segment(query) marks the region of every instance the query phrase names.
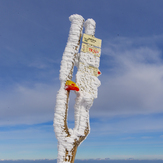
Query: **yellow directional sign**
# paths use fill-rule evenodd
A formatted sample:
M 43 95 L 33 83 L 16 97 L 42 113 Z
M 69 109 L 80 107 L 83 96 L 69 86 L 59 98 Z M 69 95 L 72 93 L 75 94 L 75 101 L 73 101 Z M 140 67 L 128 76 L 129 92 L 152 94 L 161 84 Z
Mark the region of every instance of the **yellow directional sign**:
M 81 50 L 81 51 L 86 53 L 86 52 L 94 54 L 96 56 L 100 57 L 101 51 L 101 49 L 99 48 L 94 47 L 84 43 L 82 43 Z
M 102 40 L 94 37 L 95 36 L 84 34 L 83 35 L 83 41 L 82 39 L 83 42 L 97 47 L 101 48 L 101 44 Z

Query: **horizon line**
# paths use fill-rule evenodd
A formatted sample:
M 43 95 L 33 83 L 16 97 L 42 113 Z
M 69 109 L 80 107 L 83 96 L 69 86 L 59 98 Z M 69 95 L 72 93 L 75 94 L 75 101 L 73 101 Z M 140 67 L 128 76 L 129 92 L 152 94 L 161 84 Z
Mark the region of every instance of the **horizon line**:
M 124 159 L 118 159 L 104 158 L 91 158 L 89 159 L 76 159 L 74 160 L 79 160 L 83 161 L 88 160 L 105 160 L 103 161 L 107 160 L 105 161 L 110 160 L 124 160 L 122 161 L 127 160 L 136 160 L 140 161 L 155 160 L 163 160 L 163 159 L 156 159 L 158 158 L 154 159 L 136 159 L 132 158 Z M 36 161 L 47 160 L 51 161 L 49 160 L 58 160 L 56 159 L 51 159 L 46 158 L 42 159 L 0 159 L 0 161 Z

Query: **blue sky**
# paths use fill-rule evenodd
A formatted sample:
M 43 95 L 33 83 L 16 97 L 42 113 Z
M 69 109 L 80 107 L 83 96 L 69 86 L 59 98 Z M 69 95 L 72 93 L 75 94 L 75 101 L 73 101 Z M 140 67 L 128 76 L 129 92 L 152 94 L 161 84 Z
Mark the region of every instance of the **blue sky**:
M 85 19 L 92 18 L 96 21 L 96 37 L 102 39 L 102 52 L 100 66 L 100 70 L 102 74 L 99 78 L 102 84 L 99 88 L 98 98 L 94 102 L 94 104 L 90 111 L 91 132 L 87 138 L 78 149 L 76 159 L 104 158 L 117 159 L 163 159 L 163 67 L 163 4 L 163 0 L 91 0 L 59 0 L 1 0 L 0 5 L 0 112 L 0 159 L 57 159 L 57 141 L 52 127 L 56 94 L 60 87 L 59 76 L 60 63 L 67 40 L 70 26 L 69 16 L 73 14 L 81 14 Z M 70 97 L 69 122 L 69 127 L 73 127 L 73 113 L 74 97 L 73 92 Z

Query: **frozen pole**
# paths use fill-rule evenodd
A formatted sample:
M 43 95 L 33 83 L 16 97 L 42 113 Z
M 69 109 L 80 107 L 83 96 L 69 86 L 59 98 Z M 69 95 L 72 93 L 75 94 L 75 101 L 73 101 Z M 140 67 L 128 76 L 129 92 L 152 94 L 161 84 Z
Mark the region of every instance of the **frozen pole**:
M 81 143 L 85 139 L 89 133 L 90 129 L 89 124 L 89 110 L 93 103 L 94 98 L 97 98 L 97 89 L 100 84 L 100 82 L 97 77 L 100 71 L 98 71 L 99 63 L 100 59 L 99 58 L 101 51 L 93 46 L 91 42 L 88 44 L 90 40 L 94 42 L 98 41 L 99 39 L 94 38 L 95 28 L 96 22 L 92 19 L 88 19 L 85 23 L 85 31 L 87 35 L 85 38 L 86 44 L 82 44 L 82 49 L 79 55 L 78 54 L 80 40 L 82 33 L 83 26 L 84 20 L 82 16 L 78 15 L 71 15 L 70 18 L 71 24 L 68 41 L 62 58 L 60 72 L 60 79 L 61 85 L 60 89 L 57 94 L 55 110 L 54 119 L 54 128 L 58 142 L 58 156 L 57 163 L 73 163 L 75 159 L 77 148 Z M 69 97 L 70 90 L 76 90 L 75 92 L 77 97 L 76 96 L 75 111 L 75 126 L 73 130 L 67 127 L 67 117 Z M 74 65 L 76 65 L 78 69 L 76 76 L 76 84 L 71 81 L 73 72 Z M 79 88 L 77 89 L 73 89 L 72 85 Z M 87 47 L 86 51 L 83 50 L 83 47 Z M 66 88 L 72 88 L 69 90 Z
M 68 102 L 69 98 L 69 91 L 65 90 L 65 84 L 67 80 L 71 80 L 72 78 L 73 71 L 75 59 L 78 53 L 80 42 L 80 41 L 82 34 L 84 20 L 82 16 L 76 14 L 70 16 L 69 19 L 71 21 L 71 25 L 68 39 L 67 44 L 64 51 L 61 63 L 60 72 L 60 79 L 61 85 L 57 95 L 56 102 L 54 118 L 54 128 L 56 136 L 58 140 L 58 157 L 57 162 L 59 163 L 68 162 L 72 162 L 73 157 L 74 153 L 72 141 L 71 135 L 68 128 L 67 123 Z

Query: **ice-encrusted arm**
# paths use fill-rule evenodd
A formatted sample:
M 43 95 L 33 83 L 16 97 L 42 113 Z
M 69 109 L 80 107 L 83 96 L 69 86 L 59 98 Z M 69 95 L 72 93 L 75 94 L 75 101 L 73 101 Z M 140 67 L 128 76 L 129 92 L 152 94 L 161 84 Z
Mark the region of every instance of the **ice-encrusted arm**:
M 89 93 L 87 88 L 80 90 L 80 91 L 77 95 L 75 107 L 75 123 L 74 134 L 78 135 L 77 145 L 78 143 L 78 145 L 86 138 L 90 131 L 89 118 L 89 110 L 93 103 L 94 98 L 96 98 L 95 96 L 90 93 Z M 76 77 L 76 83 L 83 87 L 86 85 L 89 87 L 93 84 L 90 80 L 91 80 L 91 74 L 85 74 L 81 73 L 84 71 L 79 65 L 78 70 Z M 94 36 L 95 32 L 96 23 L 95 22 L 93 19 L 87 19 L 87 20 L 84 25 L 85 29 L 85 34 L 92 35 Z M 79 58 L 79 63 L 80 61 L 80 57 L 82 57 L 83 53 L 81 52 L 80 51 Z M 87 62 L 84 62 L 85 66 L 89 66 Z M 99 80 L 98 79 L 93 82 L 99 82 Z M 84 82 L 84 80 L 89 82 L 86 84 Z M 100 85 L 98 84 L 96 85 L 93 86 L 96 87 L 97 87 Z M 80 81 L 84 78 L 83 82 Z M 85 54 L 88 56 L 89 56 L 89 54 Z M 95 78 L 97 78 L 96 76 Z
M 84 24 L 85 30 L 85 34 L 92 35 L 94 36 L 95 34 L 96 22 L 92 19 L 87 19 Z
M 75 14 L 69 17 L 70 22 L 71 20 L 71 25 L 68 39 L 66 47 L 64 51 L 61 63 L 60 74 L 60 79 L 61 85 L 57 95 L 56 102 L 54 118 L 54 128 L 56 136 L 58 140 L 58 158 L 57 163 L 71 162 L 70 158 L 68 157 L 68 153 L 72 147 L 72 143 L 68 141 L 68 137 L 72 136 L 71 135 L 67 126 L 67 117 L 68 107 L 69 95 L 69 91 L 65 90 L 65 84 L 67 80 L 71 80 L 72 78 L 74 64 L 75 60 L 75 56 L 77 55 L 79 48 L 82 32 L 84 20 L 82 16 Z

